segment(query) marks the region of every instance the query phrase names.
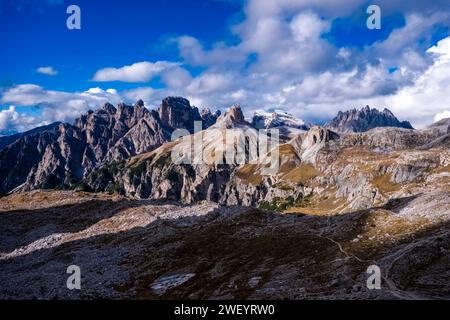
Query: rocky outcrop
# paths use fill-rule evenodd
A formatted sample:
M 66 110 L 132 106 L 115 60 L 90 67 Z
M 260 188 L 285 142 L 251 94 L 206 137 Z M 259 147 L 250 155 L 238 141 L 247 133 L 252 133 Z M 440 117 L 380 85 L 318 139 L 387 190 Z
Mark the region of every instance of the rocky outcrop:
M 445 181 L 450 175 L 448 168 L 449 155 L 448 148 L 441 144 L 433 146 L 436 148 L 424 153 L 417 147 L 433 138 L 429 133 L 393 128 L 378 128 L 365 133 L 339 135 L 321 127 L 314 127 L 306 134 L 300 135 L 286 144 L 280 146 L 282 163 L 278 174 L 268 177 L 261 174 L 258 166 L 239 168 L 232 176 L 222 200 L 226 204 L 252 204 L 271 203 L 271 208 L 294 204 L 311 195 L 321 197 L 341 199 L 336 201 L 335 209 L 342 205 L 339 210 L 349 210 L 369 208 L 383 203 L 392 197 L 408 194 L 414 187 L 408 187 L 426 179 L 437 179 L 439 185 L 445 185 Z M 447 141 L 444 135 L 439 141 Z M 248 169 L 248 175 L 241 174 Z M 444 172 L 437 174 L 430 174 L 430 172 Z
M 0 173 L 3 183 L 0 192 L 5 193 L 14 189 L 61 188 L 74 187 L 87 190 L 112 192 L 143 199 L 168 199 L 188 203 L 207 200 L 229 205 L 263 206 L 270 209 L 304 205 L 310 197 L 323 196 L 336 202 L 335 208 L 342 210 L 369 208 L 409 192 L 425 181 L 444 183 L 450 161 L 447 135 L 438 136 L 436 130 L 414 130 L 391 127 L 376 128 L 360 133 L 337 133 L 325 127 L 314 126 L 308 131 L 301 131 L 289 140 L 281 139 L 279 145 L 250 154 L 258 144 L 259 132 L 245 120 L 241 107 L 235 105 L 218 117 L 216 122 L 210 128 L 169 142 L 172 125 L 180 125 L 187 129 L 193 119 L 186 111 L 194 109 L 183 99 L 169 98 L 162 103 L 166 121 L 161 120 L 161 111 L 147 111 L 141 100 L 133 106 L 121 104 L 116 107 L 106 103 L 101 109 L 89 112 L 78 119 L 74 125 L 61 124 L 55 132 L 46 132 L 20 139 L 0 152 L 0 160 L 17 163 L 10 171 L 4 169 Z M 199 116 L 214 122 L 216 115 L 205 109 Z M 276 158 L 275 171 L 267 174 L 267 168 L 274 154 Z M 173 110 L 181 110 L 181 117 L 175 114 L 169 116 Z M 236 141 L 245 141 L 243 149 Z M 200 141 L 200 145 L 192 144 Z
M 67 124 L 61 124 L 52 131 L 44 131 L 22 137 L 11 145 L 0 151 L 0 167 L 3 171 L 0 175 L 0 194 L 5 194 L 18 187 L 22 190 L 29 190 L 39 188 L 65 188 L 73 186 L 81 182 L 91 171 L 104 164 L 113 161 L 119 161 L 144 152 L 152 151 L 164 143 L 169 141 L 171 132 L 174 128 L 166 125 L 160 118 L 158 112 L 148 110 L 143 103 L 140 99 L 133 107 L 122 103 L 116 107 L 107 103 L 97 110 L 88 112 L 76 120 L 73 125 Z M 7 163 L 16 163 L 12 168 Z
M 381 151 L 388 151 L 414 148 L 422 146 L 430 142 L 439 137 L 439 133 L 427 130 L 421 131 L 390 127 L 386 127 L 384 128 L 376 128 L 363 133 L 352 133 L 344 135 L 342 141 L 343 145 L 352 146 L 360 145 L 361 146 L 367 146 L 372 148 L 376 148 Z
M 42 132 L 49 131 L 55 131 L 57 128 L 61 123 L 62 122 L 54 122 L 54 123 L 47 125 L 38 127 L 28 131 L 7 136 L 1 137 L 0 138 L 0 150 L 4 149 L 7 146 L 13 143 L 23 137 L 28 136 L 34 135 Z
M 245 119 L 243 113 L 239 104 L 236 104 L 231 107 L 224 113 L 218 117 L 216 123 L 213 127 L 218 128 L 228 129 L 235 128 L 241 126 L 250 126 L 250 125 Z
M 245 121 L 240 106 L 233 106 L 219 118 L 216 124 L 209 129 L 191 136 L 162 146 L 150 153 L 135 157 L 120 164 L 121 169 L 104 167 L 89 176 L 88 185 L 96 191 L 117 190 L 123 194 L 139 198 L 168 199 L 189 203 L 204 200 L 216 201 L 225 205 L 263 206 L 269 208 L 286 208 L 290 206 L 301 205 L 311 196 L 325 196 L 342 202 L 340 210 L 350 210 L 367 208 L 384 203 L 397 192 L 401 192 L 403 186 L 414 184 L 427 178 L 427 173 L 446 169 L 448 154 L 442 145 L 436 146 L 437 150 L 419 151 L 419 147 L 427 144 L 436 139 L 432 133 L 398 128 L 378 128 L 362 133 L 339 134 L 323 127 L 316 126 L 286 142 L 281 142 L 278 148 L 278 170 L 270 174 L 264 173 L 270 153 L 261 155 L 258 162 L 237 163 L 235 157 L 224 162 L 216 161 L 224 159 L 223 138 L 225 134 L 245 134 L 247 140 L 253 144 L 257 143 L 257 131 Z M 175 160 L 185 157 L 172 158 L 174 150 L 191 150 L 191 143 L 200 137 L 203 141 L 202 150 L 197 151 L 194 157 L 204 154 L 214 154 L 216 162 L 211 163 L 200 162 L 177 164 Z
M 239 105 L 235 105 L 219 117 L 216 124 L 208 129 L 190 136 L 168 143 L 153 151 L 130 159 L 113 168 L 107 165 L 102 167 L 95 171 L 87 178 L 86 182 L 94 191 L 117 190 L 124 194 L 139 198 L 168 199 L 189 203 L 204 200 L 219 202 L 224 193 L 225 186 L 230 180 L 230 175 L 239 164 L 237 146 L 233 144 L 235 151 L 229 159 L 225 152 L 226 138 L 236 138 L 238 142 L 246 140 L 251 144 L 256 145 L 257 131 L 246 122 Z M 202 141 L 202 150 L 196 150 L 193 154 L 189 153 L 193 148 L 193 141 Z M 178 155 L 178 151 L 186 151 L 187 149 L 189 154 Z M 185 161 L 188 157 L 191 161 Z
M 203 129 L 209 128 L 215 124 L 218 118 L 221 114 L 220 110 L 218 110 L 215 112 L 213 114 L 209 108 L 205 108 L 200 112 L 200 116 L 202 120 L 202 123 Z
M 187 99 L 179 97 L 168 97 L 163 99 L 162 103 L 159 108 L 158 112 L 161 120 L 163 124 L 171 128 L 176 129 L 185 129 L 192 133 L 194 132 L 194 121 L 201 121 L 202 119 L 198 110 L 196 107 L 192 107 Z
M 364 132 L 377 127 L 396 127 L 408 129 L 414 129 L 408 121 L 399 121 L 390 110 L 386 109 L 380 112 L 379 110 L 367 106 L 359 110 L 355 109 L 343 112 L 341 110 L 336 117 L 324 126 L 334 131 L 342 133 L 355 132 Z
M 276 110 L 272 112 L 267 112 L 259 110 L 254 113 L 252 120 L 252 126 L 258 129 L 267 129 L 274 128 L 287 127 L 299 129 L 304 130 L 308 130 L 310 126 L 307 125 L 303 120 L 299 119 L 288 113 L 284 112 L 280 110 Z
M 304 149 L 308 149 L 315 146 L 320 144 L 322 145 L 332 140 L 335 140 L 339 138 L 339 136 L 337 133 L 322 127 L 316 126 L 311 128 L 305 136 L 305 137 L 302 141 L 302 148 Z
M 31 170 L 37 166 L 42 159 L 48 146 L 57 138 L 57 132 L 53 131 L 45 131 L 43 132 L 24 136 L 0 151 L 0 195 L 9 192 L 25 183 Z
M 424 131 L 433 132 L 434 134 L 439 135 L 450 134 L 450 118 L 444 118 L 434 123 L 427 127 Z
M 114 165 L 105 165 L 94 171 L 87 177 L 86 182 L 93 191 L 108 191 L 113 190 L 131 196 L 143 199 L 147 198 L 154 199 L 176 200 L 185 203 L 192 203 L 197 201 L 206 200 L 218 202 L 223 193 L 226 183 L 230 180 L 230 175 L 236 166 L 235 159 L 230 159 L 231 163 L 223 162 L 225 156 L 223 143 L 225 138 L 224 131 L 217 128 L 212 128 L 163 145 L 154 151 L 134 157 L 128 160 Z M 191 153 L 193 140 L 202 139 L 202 149 Z M 246 134 L 251 140 L 257 136 L 253 128 Z M 240 128 L 236 128 L 234 133 L 238 136 L 245 132 Z M 180 156 L 178 151 L 188 151 Z

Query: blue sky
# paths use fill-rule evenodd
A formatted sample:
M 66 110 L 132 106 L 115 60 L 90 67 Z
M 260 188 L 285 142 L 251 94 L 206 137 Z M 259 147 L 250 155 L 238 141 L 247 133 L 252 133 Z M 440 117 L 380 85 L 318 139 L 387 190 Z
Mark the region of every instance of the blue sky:
M 212 43 L 217 39 L 232 38 L 226 27 L 234 20 L 238 19 L 239 7 L 226 2 L 212 1 L 159 0 L 145 1 L 141 0 L 113 1 L 102 0 L 92 1 L 32 1 L 21 8 L 13 1 L 2 0 L 3 6 L 0 15 L 0 29 L 9 31 L 1 35 L 2 47 L 0 54 L 0 65 L 2 72 L 2 86 L 21 83 L 35 83 L 56 90 L 87 90 L 94 84 L 87 82 L 99 68 L 111 66 L 119 66 L 139 61 L 178 60 L 176 45 L 170 42 L 170 38 L 182 34 L 188 34 L 200 38 L 207 43 Z M 66 9 L 68 4 L 77 4 L 81 8 L 82 18 L 82 29 L 76 32 L 66 29 Z M 35 72 L 37 66 L 54 66 L 59 72 L 59 77 L 46 77 Z M 134 86 L 117 82 L 114 87 L 122 89 Z
M 7 134 L 55 121 L 70 121 L 89 109 L 98 107 L 106 101 L 131 103 L 141 97 L 149 108 L 156 108 L 165 95 L 183 95 L 197 106 L 224 109 L 235 103 L 241 103 L 248 116 L 256 109 L 283 109 L 308 121 L 322 122 L 332 117 L 338 110 L 369 105 L 380 108 L 389 107 L 401 118 L 407 118 L 419 127 L 450 113 L 450 100 L 447 93 L 450 82 L 443 74 L 448 72 L 450 9 L 446 0 L 427 3 L 418 0 L 378 1 L 382 14 L 382 30 L 368 30 L 366 24 L 368 2 L 356 0 L 330 1 L 288 0 L 221 0 L 88 1 L 40 0 L 0 0 L 0 121 L 0 134 Z M 67 30 L 66 25 L 66 7 L 76 3 L 81 9 L 81 30 Z

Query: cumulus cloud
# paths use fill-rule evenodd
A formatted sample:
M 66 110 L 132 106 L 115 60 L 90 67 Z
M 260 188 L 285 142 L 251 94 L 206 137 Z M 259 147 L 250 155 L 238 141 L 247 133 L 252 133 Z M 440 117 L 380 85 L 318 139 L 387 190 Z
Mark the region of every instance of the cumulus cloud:
M 54 67 L 48 66 L 46 67 L 41 67 L 37 68 L 36 72 L 46 75 L 53 76 L 58 74 L 58 71 L 53 68 Z
M 421 127 L 433 120 L 435 114 L 448 109 L 446 84 L 445 55 L 448 51 L 445 47 L 445 41 L 441 41 L 436 47 L 426 51 L 437 26 L 449 26 L 449 10 L 442 10 L 445 1 L 439 1 L 424 7 L 421 1 L 380 1 L 383 15 L 400 11 L 405 14 L 405 24 L 391 32 L 387 39 L 376 42 L 358 51 L 351 47 L 335 47 L 323 35 L 329 32 L 334 18 L 350 16 L 359 10 L 365 11 L 362 1 L 302 0 L 249 0 L 244 7 L 245 18 L 239 24 L 232 27 L 232 31 L 240 41 L 228 46 L 220 42 L 212 45 L 210 49 L 205 49 L 200 40 L 187 35 L 177 39 L 181 56 L 187 64 L 206 66 L 206 70 L 192 80 L 182 93 L 202 104 L 224 107 L 235 102 L 242 102 L 248 115 L 254 110 L 261 108 L 281 108 L 308 120 L 325 121 L 335 115 L 338 110 L 369 105 L 381 108 L 388 107 L 395 111 L 400 118 L 411 119 L 416 126 Z
M 447 37 L 434 46 L 427 50 L 427 53 L 431 55 L 433 59 L 433 64 L 421 75 L 417 79 L 413 85 L 405 87 L 400 90 L 394 95 L 385 97 L 386 102 L 391 105 L 393 110 L 397 110 L 403 117 L 409 118 L 420 127 L 432 122 L 435 115 L 443 113 L 450 108 L 450 97 L 447 92 L 450 92 L 450 37 Z
M 8 109 L 0 110 L 0 135 L 4 135 L 13 134 L 17 132 L 22 132 L 28 130 L 37 126 L 44 125 L 50 123 L 46 120 L 42 119 L 38 119 L 37 117 L 28 115 L 17 111 L 15 106 L 10 105 Z
M 8 129 L 11 122 L 13 122 L 18 118 L 18 114 L 15 110 L 15 108 L 14 106 L 10 106 L 8 109 L 0 111 L 0 131 L 3 131 Z
M 150 62 L 144 61 L 142 62 L 138 62 L 128 66 L 124 66 L 119 68 L 115 68 L 111 67 L 98 70 L 95 74 L 92 80 L 94 81 L 101 82 L 119 81 L 126 82 L 147 82 L 169 69 L 179 65 L 176 63 L 164 61 Z
M 225 108 L 234 103 L 241 103 L 248 116 L 256 109 L 283 109 L 308 121 L 322 122 L 331 118 L 340 110 L 368 105 L 380 108 L 388 107 L 403 120 L 411 120 L 415 127 L 422 127 L 447 113 L 450 108 L 450 38 L 443 39 L 434 46 L 430 46 L 437 26 L 450 27 L 449 10 L 442 10 L 449 0 L 438 0 L 424 3 L 420 0 L 378 0 L 383 17 L 401 11 L 405 19 L 404 24 L 396 28 L 384 39 L 360 48 L 349 46 L 338 47 L 325 36 L 332 31 L 334 19 L 349 17 L 353 14 L 365 14 L 365 1 L 343 0 L 248 0 L 243 3 L 243 19 L 237 24 L 231 26 L 230 31 L 234 37 L 232 44 L 221 41 L 206 43 L 190 35 L 179 35 L 173 38 L 177 45 L 180 62 L 160 61 L 152 62 L 144 61 L 125 66 L 99 69 L 91 80 L 99 82 L 116 81 L 142 83 L 158 78 L 164 86 L 160 88 L 143 86 L 119 92 L 113 89 L 92 88 L 84 92 L 74 93 L 46 90 L 39 86 L 28 84 L 12 87 L 3 93 L 2 102 L 19 106 L 38 105 L 43 111 L 44 117 L 60 120 L 70 119 L 87 110 L 95 108 L 105 101 L 115 103 L 122 100 L 129 102 L 143 99 L 147 106 L 156 107 L 165 95 L 180 95 L 189 98 L 193 104 L 199 107 Z M 185 66 L 200 67 L 201 73 L 191 74 Z
M 435 115 L 437 116 L 434 117 L 434 121 L 437 122 L 441 120 L 450 118 L 450 110 L 446 110 L 442 112 Z
M 332 96 L 338 96 L 332 94 L 330 100 L 313 101 L 304 109 L 302 114 L 308 117 L 325 118 L 320 115 L 325 115 L 336 111 L 336 103 L 343 109 L 362 106 L 366 104 L 380 108 L 388 107 L 398 116 L 404 120 L 410 120 L 416 128 L 421 128 L 443 117 L 447 116 L 450 105 L 450 97 L 447 92 L 450 92 L 450 37 L 447 37 L 434 46 L 427 50 L 433 62 L 428 68 L 409 85 L 403 87 L 393 93 L 384 95 L 380 94 L 371 94 L 369 91 L 366 97 L 358 97 L 358 93 L 352 96 L 346 92 L 341 96 L 341 100 L 332 98 Z M 352 87 L 348 85 L 347 80 L 337 86 L 350 91 Z M 358 87 L 357 93 L 362 87 Z
M 227 66 L 241 65 L 245 61 L 247 57 L 246 53 L 241 46 L 228 46 L 221 42 L 216 43 L 210 50 L 206 50 L 199 40 L 191 36 L 185 35 L 172 39 L 177 43 L 180 55 L 187 64 L 194 66 L 206 66 L 213 69 L 217 68 L 221 69 Z
M 122 99 L 115 89 L 110 89 L 104 90 L 100 88 L 92 88 L 83 92 L 70 92 L 47 90 L 40 86 L 32 84 L 22 84 L 10 88 L 3 92 L 0 102 L 3 104 L 11 104 L 15 106 L 2 111 L 2 122 L 3 130 L 24 131 L 40 125 L 47 124 L 56 121 L 72 121 L 81 114 L 91 109 L 96 109 L 106 102 L 119 103 Z M 33 112 L 33 116 L 28 116 L 26 112 L 17 112 L 17 107 L 30 107 L 37 108 L 39 112 Z
M 119 102 L 120 98 L 114 89 L 103 90 L 100 88 L 92 88 L 84 92 L 73 92 L 75 93 L 61 91 L 47 90 L 40 86 L 33 84 L 24 84 L 20 85 L 14 86 L 4 91 L 0 101 L 5 104 L 13 104 L 17 106 L 36 106 L 40 107 L 51 106 L 59 106 L 59 109 L 63 109 L 68 104 L 80 100 L 84 101 L 83 105 L 87 108 L 97 106 L 101 103 L 106 101 Z

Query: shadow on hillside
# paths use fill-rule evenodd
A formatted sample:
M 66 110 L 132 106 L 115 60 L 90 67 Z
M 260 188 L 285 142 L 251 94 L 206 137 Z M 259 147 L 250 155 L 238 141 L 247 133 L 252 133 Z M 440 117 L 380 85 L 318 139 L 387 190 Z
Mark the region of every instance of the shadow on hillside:
M 104 219 L 110 218 L 128 208 L 134 208 L 149 205 L 170 205 L 185 206 L 173 201 L 155 200 L 137 200 L 123 199 L 118 201 L 108 200 L 88 200 L 81 203 L 69 204 L 58 206 L 41 208 L 33 210 L 18 210 L 4 211 L 0 212 L 0 252 L 8 252 L 16 248 L 27 245 L 37 240 L 56 233 L 72 233 L 84 230 Z
M 0 212 L 0 252 L 8 252 L 16 248 L 27 245 L 37 240 L 56 233 L 69 233 L 81 231 L 93 225 L 99 221 L 105 219 L 112 217 L 127 208 L 140 206 L 144 204 L 149 204 L 149 201 L 138 201 L 122 200 L 118 201 L 106 200 L 88 200 L 84 202 L 51 207 L 41 208 L 33 210 L 16 210 Z
M 258 291 L 258 297 L 282 299 L 337 297 L 365 292 L 360 278 L 370 263 L 362 263 L 344 254 L 329 238 L 341 243 L 348 242 L 360 233 L 370 215 L 370 211 L 360 211 L 337 216 L 282 215 L 249 208 L 245 213 L 225 215 L 215 212 L 202 216 L 156 221 L 144 227 L 135 228 L 127 231 L 102 235 L 67 243 L 55 248 L 41 250 L 9 260 L 0 261 L 0 284 L 0 299 L 23 298 L 122 298 L 167 299 L 180 298 L 187 299 L 230 298 L 245 299 L 253 296 Z M 73 218 L 74 210 L 88 209 L 80 205 L 70 209 L 65 206 L 53 209 L 64 211 L 58 219 L 51 220 L 63 230 L 80 230 L 98 221 L 102 214 L 92 219 L 87 212 L 80 214 L 90 222 L 76 219 L 71 227 L 57 224 L 61 217 Z M 161 276 L 194 273 L 193 277 L 180 286 L 158 293 L 152 290 L 151 285 Z M 82 291 L 70 291 L 66 289 L 66 267 L 73 264 L 80 266 L 82 273 Z M 109 201 L 91 202 L 88 208 L 107 207 L 112 205 Z M 105 210 L 103 218 L 116 214 L 117 210 Z M 376 258 L 376 253 L 366 259 Z M 372 294 L 383 294 L 383 290 Z M 37 210 L 40 215 L 45 214 Z
M 396 213 L 400 212 L 403 208 L 407 207 L 410 202 L 421 196 L 421 194 L 417 194 L 407 197 L 397 198 L 391 199 L 384 205 L 379 207 L 380 209 L 384 209 L 389 210 Z

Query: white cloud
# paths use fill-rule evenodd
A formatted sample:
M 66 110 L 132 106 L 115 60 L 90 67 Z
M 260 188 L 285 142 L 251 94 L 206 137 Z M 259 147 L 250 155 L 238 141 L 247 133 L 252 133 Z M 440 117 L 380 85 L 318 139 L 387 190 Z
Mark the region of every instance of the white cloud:
M 340 84 L 333 83 L 331 87 L 335 86 L 337 91 L 339 88 L 349 91 L 353 89 L 355 93 L 353 96 L 348 92 L 343 91 L 341 99 L 337 98 L 338 94 L 331 93 L 329 99 L 319 100 L 313 99 L 306 109 L 302 110 L 301 114 L 318 118 L 325 118 L 320 114 L 329 114 L 336 111 L 336 105 L 340 103 L 340 109 L 344 109 L 352 107 L 360 107 L 368 104 L 380 108 L 389 107 L 401 120 L 410 120 L 415 127 L 420 128 L 424 127 L 439 118 L 447 116 L 450 105 L 450 97 L 448 93 L 450 90 L 450 36 L 438 42 L 436 46 L 431 47 L 427 52 L 432 55 L 433 63 L 430 67 L 413 81 L 411 85 L 406 86 L 398 90 L 394 93 L 385 95 L 376 94 L 370 91 L 371 86 L 363 85 L 356 87 L 357 83 L 353 87 L 346 81 Z M 365 95 L 358 97 L 359 94 L 364 93 L 364 87 L 368 90 Z M 368 78 L 378 78 L 373 75 Z M 381 82 L 384 76 L 379 76 Z
M 292 31 L 294 40 L 297 42 L 303 42 L 313 40 L 313 41 L 320 37 L 320 35 L 329 29 L 330 24 L 323 20 L 318 17 L 317 15 L 309 13 L 301 13 L 295 17 L 290 24 L 290 27 Z
M 91 109 L 96 109 L 106 102 L 110 102 L 116 104 L 123 100 L 115 89 L 102 90 L 101 88 L 92 88 L 84 92 L 69 92 L 46 90 L 40 86 L 32 84 L 24 84 L 12 87 L 3 92 L 3 95 L 0 101 L 4 104 L 12 104 L 18 107 L 38 107 L 40 112 L 36 112 L 36 115 L 28 116 L 26 112 L 19 113 L 16 108 L 5 110 L 2 111 L 2 122 L 3 130 L 11 130 L 24 131 L 40 125 L 47 124 L 56 121 L 66 121 L 71 122 L 81 114 Z
M 180 55 L 184 60 L 187 63 L 193 66 L 207 66 L 213 69 L 217 67 L 220 69 L 226 66 L 230 66 L 238 65 L 245 61 L 246 57 L 246 53 L 241 46 L 227 46 L 221 42 L 215 44 L 210 50 L 206 50 L 196 38 L 189 36 L 183 36 L 173 39 L 178 45 Z
M 330 119 L 340 110 L 368 105 L 381 108 L 388 107 L 403 120 L 412 120 L 413 125 L 420 127 L 432 122 L 434 117 L 450 110 L 450 66 L 450 42 L 449 37 L 428 50 L 431 37 L 437 26 L 450 26 L 449 10 L 441 10 L 448 0 L 438 0 L 426 3 L 420 0 L 379 0 L 383 17 L 400 10 L 405 14 L 405 25 L 394 30 L 387 39 L 361 48 L 335 46 L 324 36 L 330 29 L 336 17 L 346 18 L 362 9 L 363 1 L 347 0 L 249 0 L 244 2 L 244 19 L 229 29 L 235 37 L 232 45 L 221 41 L 204 45 L 201 40 L 188 35 L 176 37 L 181 63 L 165 61 L 150 62 L 144 61 L 117 68 L 104 68 L 95 73 L 93 80 L 98 82 L 115 81 L 143 83 L 158 77 L 166 87 L 158 89 L 145 86 L 118 92 L 114 89 L 93 88 L 83 92 L 73 93 L 45 90 L 41 87 L 29 84 L 11 88 L 3 93 L 2 102 L 19 106 L 28 105 L 39 105 L 50 119 L 70 119 L 88 109 L 94 109 L 105 101 L 117 102 L 123 99 L 130 103 L 142 98 L 148 107 L 156 107 L 165 95 L 178 95 L 188 97 L 195 106 L 202 107 L 223 108 L 237 102 L 241 103 L 248 116 L 256 109 L 280 108 L 307 120 L 318 121 Z M 184 65 L 205 67 L 200 74 L 193 76 L 185 69 Z M 393 67 L 397 68 L 395 72 L 387 71 Z
M 138 62 L 128 66 L 124 66 L 119 68 L 106 68 L 98 70 L 95 74 L 92 80 L 99 82 L 119 81 L 126 82 L 148 82 L 153 78 L 159 75 L 165 71 L 179 65 L 176 63 L 164 61 L 150 62 L 145 61 L 143 62 Z
M 426 51 L 433 56 L 434 63 L 420 76 L 416 80 L 413 85 L 401 89 L 395 95 L 387 96 L 386 101 L 391 105 L 393 110 L 399 112 L 404 118 L 409 118 L 420 127 L 421 127 L 433 121 L 434 116 L 438 113 L 444 112 L 450 108 L 450 97 L 448 93 L 450 90 L 450 36 L 438 42 L 438 44 Z
M 53 76 L 58 74 L 58 71 L 53 68 L 54 67 L 48 66 L 46 67 L 41 67 L 37 68 L 36 72 L 46 75 Z
M 119 102 L 120 98 L 115 90 L 111 89 L 105 91 L 100 88 L 92 88 L 84 92 L 76 92 L 72 93 L 62 91 L 46 90 L 40 86 L 32 84 L 22 84 L 10 88 L 3 92 L 3 95 L 0 101 L 6 104 L 13 104 L 17 106 L 37 106 L 41 107 L 52 106 L 57 106 L 61 109 L 64 109 L 64 106 L 75 100 L 83 100 L 86 108 L 93 107 L 97 107 L 100 103 L 108 101 L 115 102 Z
M 230 87 L 233 81 L 233 77 L 229 74 L 221 73 L 203 73 L 203 74 L 194 79 L 190 84 L 187 89 L 189 93 L 196 94 L 207 94 L 211 93 L 215 91 L 227 91 Z
M 166 85 L 167 88 L 172 89 L 180 89 L 185 87 L 189 85 L 189 84 L 192 80 L 192 78 L 189 72 L 182 68 L 178 66 L 174 66 L 174 67 L 168 69 L 164 72 L 161 75 L 162 82 Z
M 140 99 L 144 101 L 145 106 L 150 106 L 155 109 L 161 102 L 163 98 L 165 93 L 169 93 L 167 90 L 155 89 L 151 87 L 139 87 L 137 88 L 131 89 L 123 91 L 119 94 L 125 98 L 123 99 L 131 103 L 132 103 Z
M 10 123 L 18 118 L 18 114 L 15 110 L 15 108 L 14 106 L 10 106 L 9 109 L 3 110 L 0 111 L 0 131 L 7 130 L 9 127 Z
M 450 110 L 446 110 L 442 112 L 435 115 L 434 120 L 436 122 L 437 122 L 444 119 L 450 118 Z
M 31 116 L 21 113 L 16 110 L 16 107 L 11 105 L 8 109 L 0 110 L 0 134 L 11 134 L 28 130 L 37 126 L 48 124 L 49 122 L 40 120 L 33 116 Z
M 338 110 L 369 105 L 380 108 L 389 107 L 402 119 L 411 119 L 414 125 L 420 127 L 432 121 L 435 114 L 448 109 L 446 79 L 448 71 L 438 65 L 445 55 L 444 41 L 438 44 L 439 49 L 426 50 L 437 25 L 448 26 L 449 10 L 441 10 L 445 1 L 438 1 L 425 7 L 420 1 L 380 1 L 383 15 L 401 11 L 405 13 L 405 26 L 395 29 L 386 40 L 374 43 L 360 50 L 349 47 L 335 47 L 322 36 L 330 29 L 334 18 L 348 16 L 361 9 L 363 2 L 351 0 L 338 1 L 330 0 L 249 0 L 244 7 L 245 19 L 231 29 L 240 41 L 228 46 L 219 42 L 206 49 L 198 39 L 188 36 L 178 38 L 180 54 L 186 64 L 206 66 L 206 70 L 198 76 L 180 93 L 206 105 L 224 107 L 240 100 L 248 114 L 259 108 L 281 108 L 309 120 L 327 120 L 334 116 Z M 389 71 L 391 67 L 397 67 L 395 72 Z

